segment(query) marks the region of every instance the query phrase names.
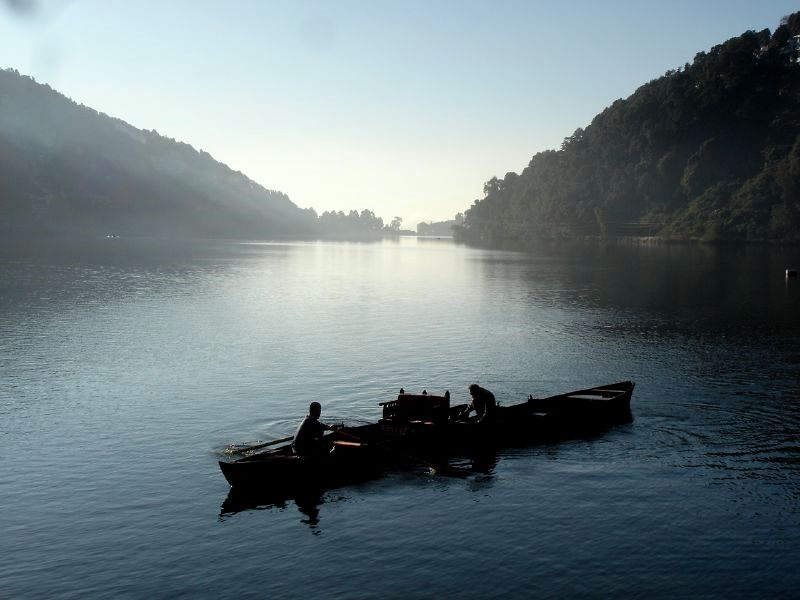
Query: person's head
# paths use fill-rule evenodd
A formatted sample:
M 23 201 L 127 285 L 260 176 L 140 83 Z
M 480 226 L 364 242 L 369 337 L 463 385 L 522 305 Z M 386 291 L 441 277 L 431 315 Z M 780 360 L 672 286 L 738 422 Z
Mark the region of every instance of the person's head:
M 309 405 L 309 415 L 314 417 L 319 418 L 321 414 L 321 407 L 320 403 L 315 401 Z
M 479 392 L 481 388 L 478 384 L 472 383 L 469 387 L 469 389 L 470 395 L 474 396 L 475 394 Z

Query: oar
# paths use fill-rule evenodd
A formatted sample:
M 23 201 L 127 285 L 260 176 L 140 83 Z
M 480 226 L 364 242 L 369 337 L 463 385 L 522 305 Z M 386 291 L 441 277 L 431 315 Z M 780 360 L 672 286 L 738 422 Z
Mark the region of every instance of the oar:
M 242 454 L 250 451 L 260 449 L 277 444 L 291 441 L 294 439 L 294 435 L 287 437 L 256 445 L 244 447 L 245 448 L 232 449 L 226 450 L 226 453 L 231 455 L 238 454 Z M 332 429 L 337 429 L 333 426 L 331 426 Z
M 256 445 L 250 446 L 243 448 L 239 449 L 235 449 L 227 451 L 228 454 L 240 454 L 254 450 L 255 450 L 273 445 L 290 441 L 294 439 L 294 435 L 287 437 Z
M 441 473 L 445 475 L 463 477 L 470 474 L 469 471 L 449 466 L 442 466 L 431 463 L 417 456 L 406 453 L 376 442 L 365 442 L 358 436 L 335 427 L 331 427 L 332 430 L 346 437 L 349 437 L 355 441 L 380 448 L 384 450 L 404 458 L 424 465 L 436 473 Z

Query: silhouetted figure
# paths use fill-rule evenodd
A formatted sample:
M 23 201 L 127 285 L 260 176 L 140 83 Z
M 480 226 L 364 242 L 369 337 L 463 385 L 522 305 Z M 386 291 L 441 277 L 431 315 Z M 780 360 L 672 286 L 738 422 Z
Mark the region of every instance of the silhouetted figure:
M 324 431 L 331 428 L 329 426 L 322 423 L 318 420 L 321 414 L 321 405 L 317 402 L 312 402 L 309 406 L 309 413 L 301 423 L 296 431 L 292 445 L 294 453 L 301 456 L 318 456 L 326 452 L 327 448 L 323 438 Z
M 496 406 L 496 401 L 494 395 L 488 390 L 476 384 L 469 385 L 469 390 L 472 400 L 471 402 L 457 418 L 461 421 L 475 423 L 489 423 L 493 419 Z M 474 409 L 475 415 L 469 416 Z

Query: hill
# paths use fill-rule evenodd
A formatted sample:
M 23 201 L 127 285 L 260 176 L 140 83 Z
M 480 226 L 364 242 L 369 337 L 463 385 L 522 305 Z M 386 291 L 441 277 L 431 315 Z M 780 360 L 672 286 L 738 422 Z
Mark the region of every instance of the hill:
M 317 235 L 320 221 L 313 209 L 301 210 L 282 192 L 269 190 L 191 146 L 133 126 L 72 101 L 57 92 L 11 69 L 0 71 L 0 236 L 56 235 L 136 235 L 256 238 Z
M 537 153 L 521 173 L 508 173 L 502 179 L 492 178 L 484 186 L 484 195 L 466 211 L 464 226 L 455 228 L 456 239 L 477 243 L 522 240 L 652 235 L 676 240 L 800 242 L 800 12 L 784 18 L 774 33 L 749 31 L 697 55 L 692 62 L 644 85 L 626 99 L 618 100 L 565 140 L 560 149 Z
M 445 221 L 435 222 L 421 222 L 417 224 L 417 235 L 424 236 L 452 236 L 454 226 L 463 224 L 463 213 L 458 213 L 454 219 Z

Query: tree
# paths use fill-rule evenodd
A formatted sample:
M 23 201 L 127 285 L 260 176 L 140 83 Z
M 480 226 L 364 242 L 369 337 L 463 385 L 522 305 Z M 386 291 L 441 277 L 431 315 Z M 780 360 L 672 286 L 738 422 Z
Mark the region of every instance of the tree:
M 771 36 L 768 30 L 748 31 L 696 55 L 693 62 L 645 84 L 627 98 L 616 100 L 585 126 L 564 139 L 560 149 L 537 153 L 519 175 L 512 173 L 489 179 L 483 187 L 483 196 L 464 212 L 464 224 L 455 228 L 457 239 L 481 243 L 503 240 L 592 236 L 637 235 L 640 230 L 682 239 L 794 241 L 800 228 L 800 150 L 793 150 L 800 125 L 800 72 L 793 36 L 800 34 L 800 12 L 783 18 L 783 23 Z

